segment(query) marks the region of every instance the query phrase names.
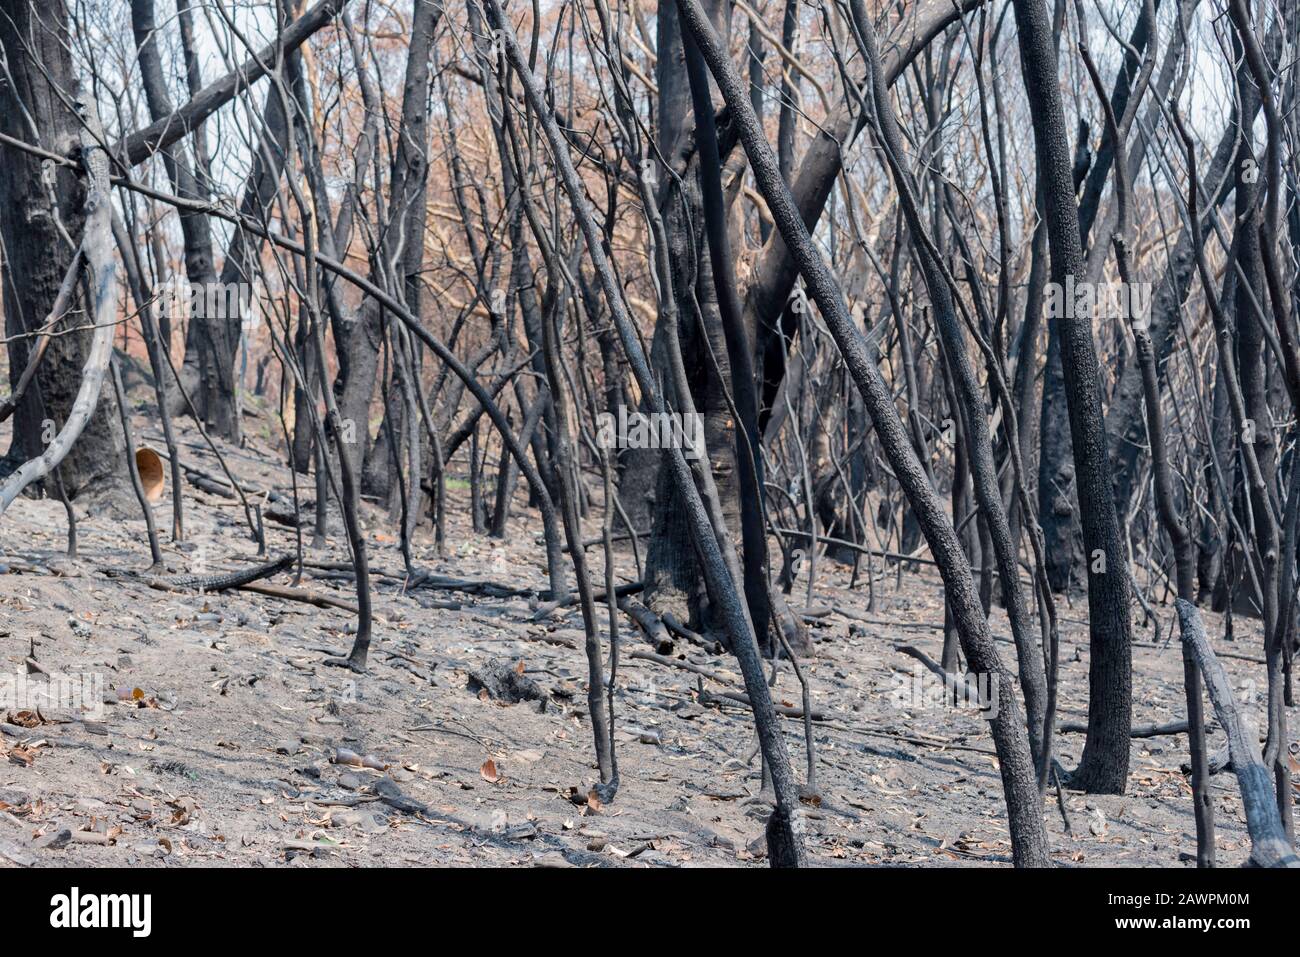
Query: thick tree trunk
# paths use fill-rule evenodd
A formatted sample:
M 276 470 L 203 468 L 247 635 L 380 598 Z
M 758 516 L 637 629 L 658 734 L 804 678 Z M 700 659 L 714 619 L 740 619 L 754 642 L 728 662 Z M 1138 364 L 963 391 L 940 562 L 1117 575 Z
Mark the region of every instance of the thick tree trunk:
M 1090 628 L 1089 699 L 1089 727 L 1081 763 L 1075 775 L 1075 784 L 1095 793 L 1123 793 L 1127 783 L 1131 713 L 1131 629 L 1128 561 L 1108 480 L 1098 364 L 1090 316 L 1054 320 L 1059 324 L 1062 372 L 1067 400 L 1075 471 L 1074 478 L 1083 532 L 1087 573 Z M 1014 0 L 1022 67 L 1032 115 L 1037 159 L 1042 174 L 1053 281 L 1063 287 L 1068 276 L 1081 277 L 1084 269 L 1076 202 L 1051 24 L 1041 0 Z
M 419 271 L 424 252 L 425 196 L 428 165 L 428 109 L 430 74 L 430 52 L 436 28 L 444 8 L 431 0 L 416 0 L 403 91 L 401 121 L 391 177 L 387 224 L 381 237 L 380 255 L 395 257 L 396 277 L 402 288 L 391 291 L 403 299 L 412 315 L 419 316 Z M 369 436 L 369 412 L 379 365 L 379 350 L 382 343 L 381 310 L 372 300 L 364 301 L 356 321 L 336 322 L 333 329 L 338 350 L 339 368 L 334 387 L 343 423 L 349 423 L 357 442 L 349 449 L 359 473 Z M 366 460 L 367 476 L 362 478 L 363 489 L 385 494 L 392 477 L 384 436 L 401 434 L 401 417 L 379 429 L 374 462 Z M 374 265 L 370 279 L 384 286 L 387 271 Z M 397 390 L 385 414 L 403 406 Z
M 672 382 L 673 347 L 665 339 L 676 335 L 694 410 L 703 417 L 705 445 L 716 484 L 717 501 L 728 528 L 736 528 L 739 508 L 735 447 L 736 426 L 725 397 L 730 385 L 729 353 L 705 233 L 704 194 L 700 157 L 691 134 L 693 111 L 689 81 L 675 0 L 660 0 L 656 78 L 659 85 L 659 148 L 681 179 L 667 177 L 660 199 L 672 277 L 673 310 L 665 310 L 656 326 L 652 354 L 665 382 Z M 707 606 L 702 576 L 679 495 L 669 475 L 657 475 L 652 507 L 645 508 L 644 476 L 637 476 L 642 459 L 650 463 L 649 476 L 656 476 L 655 460 L 663 457 L 657 449 L 631 450 L 630 487 L 622 499 L 634 501 L 633 520 L 643 515 L 653 532 L 647 556 L 645 604 L 658 613 L 671 613 L 697 630 L 713 629 L 722 624 Z M 713 2 L 708 12 L 714 24 L 726 24 L 723 6 Z
M 203 213 L 181 210 L 179 216 L 183 239 L 186 276 L 193 292 L 190 297 L 179 297 L 187 311 L 186 349 L 179 382 L 204 418 L 209 432 L 237 443 L 240 438 L 239 405 L 234 373 L 234 359 L 238 344 L 238 322 L 232 342 L 230 317 L 224 314 L 210 315 L 205 307 L 189 309 L 189 304 L 227 302 L 229 297 L 206 294 L 218 290 L 209 217 Z M 154 0 L 132 0 L 131 10 L 140 74 L 151 119 L 157 121 L 171 115 L 173 108 L 166 84 L 158 43 L 159 25 L 155 15 Z M 178 145 L 162 149 L 162 160 L 174 192 L 182 198 L 201 201 L 208 199 L 207 189 L 196 174 L 195 164 L 186 146 Z M 176 396 L 177 413 L 186 406 L 183 397 Z
M 85 193 L 75 171 L 53 165 L 51 183 L 46 183 L 40 158 L 8 150 L 0 167 L 0 231 L 4 251 L 3 300 L 11 386 L 17 386 L 35 340 L 23 336 L 46 322 L 75 251 L 64 238 L 63 229 L 76 242 L 83 236 Z M 0 39 L 9 76 L 0 85 L 0 132 L 67 156 L 81 143 L 81 123 L 68 104 L 75 91 L 68 33 L 68 10 L 64 0 L 35 5 L 27 0 L 0 1 Z M 13 441 L 0 469 L 5 475 L 39 455 L 70 415 L 77 396 L 92 338 L 90 328 L 51 336 L 34 380 L 23 394 L 14 413 Z M 124 441 L 112 388 L 104 389 L 88 423 L 57 471 L 68 496 L 124 490 L 127 477 Z

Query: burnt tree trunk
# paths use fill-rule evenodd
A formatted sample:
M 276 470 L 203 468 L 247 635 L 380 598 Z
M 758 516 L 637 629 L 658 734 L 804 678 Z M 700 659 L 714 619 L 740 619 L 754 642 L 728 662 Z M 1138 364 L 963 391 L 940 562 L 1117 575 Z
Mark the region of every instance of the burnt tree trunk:
M 11 388 L 17 385 L 28 360 L 33 338 L 16 338 L 41 326 L 51 311 L 75 253 L 62 231 L 76 241 L 84 230 L 84 191 L 75 171 L 50 163 L 48 184 L 42 160 L 25 152 L 7 151 L 0 169 L 0 236 L 3 240 L 3 301 Z M 63 0 L 37 5 L 24 0 L 0 1 L 0 37 L 9 76 L 0 85 L 0 132 L 65 156 L 77 150 L 82 125 L 69 105 L 75 85 L 70 54 L 67 5 Z M 32 385 L 25 390 L 14 412 L 13 441 L 0 467 L 4 476 L 45 451 L 46 444 L 67 419 L 77 395 L 92 336 L 90 328 L 51 336 Z M 126 489 L 125 445 L 112 388 L 106 388 L 84 430 L 48 483 L 61 479 L 68 497 Z
M 667 382 L 674 378 L 669 370 L 671 347 L 662 340 L 677 335 L 694 409 L 703 417 L 705 446 L 716 483 L 718 501 L 728 529 L 736 528 L 739 505 L 735 452 L 735 424 L 725 396 L 731 382 L 729 354 L 704 228 L 704 190 L 700 159 L 690 122 L 693 110 L 681 32 L 674 0 L 661 0 L 659 7 L 659 56 L 656 75 L 659 85 L 660 151 L 680 173 L 680 180 L 671 177 L 659 195 L 672 271 L 673 288 L 663 293 L 674 296 L 676 323 L 661 319 L 656 326 L 652 355 Z M 679 495 L 667 473 L 657 468 L 652 508 L 643 510 L 652 533 L 647 556 L 645 604 L 658 613 L 670 613 L 699 630 L 715 629 L 720 623 L 708 606 L 701 573 Z M 632 459 L 660 460 L 663 453 L 653 449 L 633 450 Z M 726 20 L 721 5 L 713 3 L 708 12 L 715 25 Z M 636 493 L 621 498 L 636 500 Z
M 240 438 L 240 421 L 233 360 L 238 344 L 238 322 L 233 340 L 226 314 L 209 315 L 206 305 L 216 300 L 226 303 L 228 297 L 206 295 L 218 287 L 209 217 L 202 212 L 181 210 L 178 214 L 183 238 L 186 277 L 191 285 L 191 296 L 179 298 L 188 312 L 185 357 L 179 380 L 203 418 L 209 432 L 237 443 Z M 159 25 L 156 19 L 153 0 L 131 0 L 131 16 L 141 78 L 151 120 L 157 121 L 169 116 L 174 108 L 167 88 L 158 42 Z M 161 155 L 172 189 L 182 198 L 201 201 L 208 199 L 208 190 L 196 172 L 197 153 L 193 158 L 186 145 L 178 144 L 162 149 Z M 183 397 L 176 396 L 177 412 L 187 407 Z
M 1098 363 L 1090 316 L 1057 319 L 1063 380 L 1068 406 L 1075 486 L 1083 533 L 1088 584 L 1090 639 L 1088 731 L 1081 763 L 1074 776 L 1075 785 L 1095 793 L 1123 793 L 1127 783 L 1131 718 L 1131 629 L 1127 557 L 1109 484 Z M 1053 281 L 1064 287 L 1068 276 L 1082 277 L 1084 266 L 1075 194 L 1052 28 L 1042 0 L 1014 0 L 1022 69 L 1032 115 L 1037 159 L 1043 182 Z
M 419 289 L 418 274 L 424 251 L 425 197 L 428 163 L 428 111 L 430 76 L 430 49 L 444 8 L 430 0 L 416 0 L 403 90 L 401 122 L 391 177 L 387 223 L 379 242 L 379 255 L 396 257 L 397 280 L 402 286 L 392 292 L 403 299 L 412 315 L 419 316 Z M 338 348 L 339 370 L 334 386 L 343 423 L 350 423 L 357 444 L 350 452 L 359 459 L 353 464 L 360 467 L 369 432 L 369 409 L 378 370 L 379 350 L 383 340 L 380 307 L 369 298 L 363 304 L 357 321 L 334 323 L 334 334 Z M 391 455 L 383 440 L 389 429 L 380 427 L 372 460 L 365 460 L 364 490 L 386 494 L 393 477 L 389 469 Z M 385 269 L 373 263 L 371 280 L 382 286 L 386 284 Z M 393 435 L 403 427 L 400 418 L 392 421 Z M 402 407 L 400 398 L 394 398 L 387 411 Z

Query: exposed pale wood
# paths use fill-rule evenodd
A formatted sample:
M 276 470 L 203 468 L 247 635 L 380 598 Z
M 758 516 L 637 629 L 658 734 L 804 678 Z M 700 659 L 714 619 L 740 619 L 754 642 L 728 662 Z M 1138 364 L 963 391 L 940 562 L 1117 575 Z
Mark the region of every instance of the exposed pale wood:
M 1261 867 L 1300 867 L 1300 860 L 1286 838 L 1278 811 L 1272 777 L 1264 765 L 1255 734 L 1250 731 L 1234 695 L 1229 679 L 1211 647 L 1199 612 L 1194 605 L 1179 598 L 1176 603 L 1183 640 L 1190 646 L 1201 669 L 1210 698 L 1220 723 L 1226 731 L 1234 771 L 1238 780 L 1252 846 L 1251 861 Z

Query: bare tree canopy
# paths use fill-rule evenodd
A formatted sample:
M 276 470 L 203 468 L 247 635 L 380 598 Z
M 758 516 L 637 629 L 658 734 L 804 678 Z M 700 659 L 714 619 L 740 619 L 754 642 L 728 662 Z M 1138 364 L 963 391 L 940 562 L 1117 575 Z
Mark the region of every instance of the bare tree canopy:
M 31 864 L 49 849 L 42 788 L 116 802 L 93 747 L 40 785 L 43 740 L 23 733 L 58 720 L 89 734 L 208 703 L 203 722 L 151 726 L 141 808 L 158 774 L 189 774 L 194 796 L 168 800 L 178 829 L 200 814 L 247 837 L 221 850 L 253 865 L 331 850 L 350 864 L 388 861 L 384 835 L 406 820 L 409 863 L 508 863 L 512 852 L 569 864 L 763 862 L 775 867 L 986 860 L 1032 869 L 1074 864 L 1296 867 L 1293 663 L 1300 634 L 1300 6 L 1280 0 L 547 0 L 256 0 L 0 0 L 0 266 L 9 393 L 1 399 L 0 517 L 8 525 L 0 598 L 15 614 L 5 640 L 40 702 L 0 699 L 0 750 L 20 772 L 0 811 L 41 833 L 14 845 L 0 823 L 0 860 Z M 232 783 L 255 748 L 286 764 L 299 810 L 267 820 Z M 58 844 L 108 851 L 161 811 L 135 818 Z M 355 827 L 356 844 L 303 835 L 329 827 Z M 63 701 L 72 671 L 99 690 Z

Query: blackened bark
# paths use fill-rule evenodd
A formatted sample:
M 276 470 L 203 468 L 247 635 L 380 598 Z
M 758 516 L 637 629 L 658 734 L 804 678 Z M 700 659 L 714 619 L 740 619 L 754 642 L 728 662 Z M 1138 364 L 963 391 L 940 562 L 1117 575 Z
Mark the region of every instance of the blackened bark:
M 204 307 L 189 309 L 184 362 L 181 371 L 181 384 L 204 418 L 207 430 L 237 444 L 241 435 L 234 365 L 238 326 L 232 343 L 227 315 L 209 315 Z M 165 78 L 158 42 L 159 26 L 155 17 L 154 0 L 131 0 L 132 25 L 140 73 L 151 119 L 158 121 L 171 114 L 173 109 Z M 218 287 L 209 218 L 205 213 L 182 209 L 178 213 L 182 233 L 187 281 L 203 295 L 180 298 L 184 304 L 213 302 L 205 293 Z M 203 201 L 208 198 L 207 190 L 195 173 L 195 164 L 186 146 L 174 145 L 161 150 L 163 163 L 175 194 L 185 199 Z M 173 411 L 179 412 L 185 401 L 179 397 Z
M 75 251 L 65 240 L 62 229 L 76 241 L 83 234 L 85 193 L 75 171 L 52 165 L 53 184 L 46 185 L 42 160 L 27 153 L 7 150 L 0 168 L 0 233 L 6 258 L 3 297 L 10 382 L 16 388 L 36 340 L 23 336 L 42 325 L 52 310 Z M 69 105 L 75 87 L 68 34 L 68 9 L 64 0 L 35 4 L 26 0 L 0 1 L 0 40 L 9 74 L 0 85 L 0 132 L 66 156 L 80 145 L 81 124 Z M 77 396 L 92 337 L 90 328 L 51 336 L 32 384 L 25 390 L 13 415 L 13 441 L 0 467 L 4 476 L 45 451 L 46 442 L 67 420 Z M 68 496 L 126 490 L 125 448 L 113 390 L 104 389 L 87 425 L 57 470 Z
M 1020 584 L 1017 543 L 1012 538 L 994 463 L 991 434 L 984 408 L 984 397 L 967 350 L 966 333 L 957 315 L 950 277 L 942 266 L 939 251 L 929 243 L 901 158 L 902 140 L 880 66 L 874 32 L 861 0 L 851 0 L 851 8 L 871 74 L 872 92 L 879 138 L 892 174 L 933 309 L 935 326 L 941 338 L 952 382 L 954 410 L 962 422 L 975 497 L 992 546 L 992 556 L 982 550 L 982 557 L 995 560 L 1017 651 L 1021 685 L 1025 698 L 1031 745 L 1038 767 L 1046 767 L 1047 756 L 1042 752 L 1046 720 L 1046 676 L 1043 661 L 1034 640 L 1029 608 Z M 987 613 L 993 561 L 982 561 L 981 603 Z
M 777 167 L 776 158 L 748 103 L 745 89 L 696 0 L 680 0 L 679 7 L 730 108 L 759 188 L 831 332 L 863 398 L 889 461 L 924 529 L 956 616 L 967 660 L 973 671 L 997 676 L 999 711 L 990 722 L 1005 791 L 1015 864 L 1022 866 L 1050 865 L 1039 795 L 1027 733 L 1011 676 L 1000 661 L 975 585 L 951 521 L 911 448 L 908 435 L 896 412 L 890 390 L 869 358 L 864 337 L 850 317 L 840 289 L 808 233 L 801 214 Z
M 178 109 L 141 130 L 124 137 L 112 150 L 114 156 L 123 155 L 131 165 L 138 164 L 180 140 L 239 93 L 254 84 L 278 66 L 281 52 L 294 51 L 325 25 L 347 4 L 349 0 L 321 0 L 302 16 L 286 27 L 276 41 L 264 47 L 238 67 L 207 86 Z
M 427 161 L 427 135 L 430 71 L 429 58 L 435 30 L 444 10 L 441 5 L 430 0 L 416 0 L 404 84 L 398 141 L 392 167 L 387 221 L 379 245 L 379 255 L 396 257 L 401 289 L 392 290 L 404 300 L 412 314 L 419 317 L 419 265 L 423 258 Z M 368 439 L 370 406 L 378 371 L 379 350 L 383 341 L 380 306 L 367 298 L 354 319 L 333 322 L 339 368 L 334 384 L 342 423 L 348 423 L 357 441 L 349 450 L 359 474 Z M 372 264 L 372 281 L 384 285 L 387 271 L 377 263 Z M 376 458 L 386 471 L 390 454 L 384 449 Z M 379 103 L 366 103 L 367 110 L 379 110 Z M 368 492 L 372 487 L 362 480 Z M 401 427 L 397 418 L 393 428 Z
M 1121 374 L 1113 392 L 1106 422 L 1113 480 L 1113 495 L 1117 510 L 1126 510 L 1137 476 L 1137 465 L 1145 446 L 1146 436 L 1143 415 L 1143 387 L 1141 370 L 1139 364 L 1127 364 Z M 1195 271 L 1195 254 L 1192 248 L 1191 231 L 1185 229 L 1180 234 L 1169 255 L 1162 278 L 1154 294 L 1149 321 L 1158 374 L 1163 382 L 1167 360 L 1175 343 L 1181 309 L 1188 296 Z M 1238 129 L 1235 117 L 1230 121 L 1217 146 L 1205 182 L 1210 187 L 1218 186 L 1207 205 L 1217 208 L 1231 193 L 1235 180 L 1225 175 L 1238 149 Z M 1253 118 L 1246 126 L 1253 125 Z
M 1096 793 L 1123 793 L 1127 783 L 1131 713 L 1131 630 L 1127 557 L 1108 481 L 1098 363 L 1089 316 L 1057 319 L 1075 470 L 1074 479 L 1080 513 L 1087 566 L 1090 637 L 1088 733 L 1080 766 L 1073 777 L 1075 785 Z M 1014 0 L 1023 70 L 1035 135 L 1036 156 L 1042 174 L 1053 281 L 1064 286 L 1068 276 L 1081 277 L 1084 266 L 1065 121 L 1052 30 L 1042 0 Z
M 743 554 L 744 589 L 754 630 L 761 652 L 770 655 L 776 648 L 769 630 L 767 560 L 762 457 L 756 392 L 751 358 L 752 348 L 743 326 L 721 180 L 721 166 L 707 68 L 688 34 L 683 39 L 696 123 L 696 145 L 699 156 L 705 220 L 712 275 L 731 374 L 731 387 L 739 422 L 734 430 Z
M 717 535 L 721 530 L 712 525 L 680 449 L 670 449 L 664 457 L 692 520 L 692 535 L 711 594 L 719 601 L 753 709 L 759 739 L 766 766 L 771 770 L 777 807 L 769 822 L 769 845 L 781 850 L 777 864 L 796 867 L 804 863 L 802 816 L 788 753 L 780 730 L 751 626 L 726 564 Z M 582 186 L 568 153 L 568 147 L 497 0 L 487 0 L 488 21 L 504 38 L 507 56 L 544 131 L 561 175 L 563 185 L 582 232 L 587 253 L 598 278 L 631 368 L 651 410 L 662 415 L 666 409 L 609 263 Z
M 794 337 L 777 332 L 799 273 L 795 258 L 778 231 L 772 234 L 754 270 L 754 278 L 745 294 L 746 325 L 754 331 L 755 347 L 761 351 L 755 364 L 768 376 L 784 368 L 784 357 L 768 356 L 769 350 L 786 349 Z M 856 112 L 861 97 L 851 94 L 810 140 L 789 186 L 804 226 L 811 231 L 816 227 L 843 166 L 844 154 L 866 123 L 866 116 Z M 923 0 L 911 6 L 889 32 L 887 48 L 882 54 L 883 71 L 887 85 L 892 85 L 906 66 L 955 20 L 984 4 L 987 0 Z
M 1038 497 L 1039 522 L 1044 536 L 1046 572 L 1050 586 L 1054 592 L 1067 592 L 1082 581 L 1079 523 L 1075 510 L 1075 466 L 1071 457 L 1072 452 L 1065 379 L 1061 361 L 1061 326 L 1057 323 L 1048 323 L 1048 341 L 1044 364 L 1039 430 Z M 1076 190 L 1090 167 L 1092 155 L 1088 143 L 1088 125 L 1080 121 L 1075 162 L 1070 175 Z M 1053 282 L 1059 281 L 1054 269 L 1049 274 Z
M 1153 345 L 1144 315 L 1132 322 L 1137 361 L 1141 369 L 1158 519 L 1173 545 L 1178 599 L 1184 602 L 1194 601 L 1195 579 L 1192 538 L 1188 526 L 1179 513 L 1175 495 L 1172 469 L 1169 461 L 1160 402 L 1160 389 Z M 1200 669 L 1189 643 L 1183 643 L 1184 680 L 1194 812 L 1197 835 L 1197 861 L 1200 868 L 1214 867 L 1215 845 Z M 1130 252 L 1130 191 L 1125 149 L 1125 134 L 1117 123 L 1114 107 L 1102 100 L 1109 143 L 1115 158 L 1116 231 L 1113 241 L 1117 270 L 1122 283 L 1132 283 Z M 1080 51 L 1099 97 L 1102 93 L 1101 80 L 1084 39 L 1080 41 Z M 1154 6 L 1147 0 L 1145 19 L 1154 19 Z M 1186 620 L 1180 615 L 1180 628 Z
M 783 178 L 789 185 L 794 167 L 796 123 L 799 104 L 799 84 L 797 72 L 783 63 L 781 73 L 777 142 L 778 164 Z M 799 0 L 785 0 L 782 24 L 781 42 L 786 51 L 793 53 L 798 34 L 799 20 Z
M 1146 16 L 1138 16 L 1128 42 L 1122 64 L 1110 97 L 1110 108 L 1117 119 L 1124 116 L 1152 33 Z M 1084 184 L 1079 204 L 1080 239 L 1086 245 L 1100 206 L 1103 191 L 1115 158 L 1115 148 L 1111 140 L 1105 139 L 1098 148 Z M 1153 0 L 1154 9 L 1158 11 L 1161 0 Z
M 656 77 L 659 83 L 660 148 L 677 175 L 666 177 L 659 197 L 671 283 L 660 295 L 673 297 L 672 307 L 662 309 L 655 330 L 652 351 L 656 371 L 675 386 L 667 395 L 677 395 L 677 412 L 684 413 L 688 408 L 702 416 L 710 488 L 701 489 L 705 501 L 723 524 L 733 528 L 740 510 L 736 425 L 726 393 L 734 387 L 729 344 L 724 329 L 722 294 L 714 278 L 714 259 L 707 251 L 704 174 L 701 153 L 692 130 L 693 104 L 679 20 L 673 0 L 660 0 Z M 671 476 L 655 468 L 658 450 L 627 450 L 629 488 L 619 490 L 634 523 L 642 521 L 653 530 L 647 554 L 645 604 L 658 613 L 671 612 L 697 630 L 711 630 L 723 623 L 707 602 L 701 571 L 681 499 Z M 710 0 L 709 16 L 718 29 L 726 31 L 726 6 Z M 765 604 L 755 577 L 756 600 Z M 757 633 L 761 645 L 766 633 Z

